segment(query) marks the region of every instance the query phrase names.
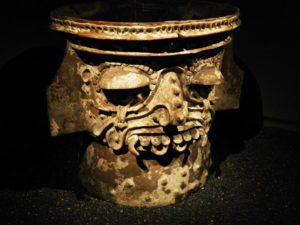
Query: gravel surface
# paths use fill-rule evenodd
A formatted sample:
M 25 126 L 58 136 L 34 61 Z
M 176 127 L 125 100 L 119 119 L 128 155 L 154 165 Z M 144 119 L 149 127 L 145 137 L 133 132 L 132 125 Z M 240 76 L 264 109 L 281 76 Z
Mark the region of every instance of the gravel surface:
M 48 151 L 42 151 L 35 157 L 36 150 L 31 155 L 23 154 L 17 156 L 12 153 L 2 160 L 1 180 L 0 195 L 0 224 L 60 224 L 149 224 L 295 224 L 300 224 L 299 211 L 299 166 L 300 134 L 277 129 L 263 128 L 256 136 L 243 142 L 242 147 L 239 151 L 231 152 L 215 159 L 216 165 L 205 188 L 193 193 L 185 200 L 174 205 L 157 208 L 137 208 L 117 206 L 90 196 L 85 193 L 77 179 L 77 151 L 74 147 L 74 139 L 67 136 L 51 139 L 48 143 Z M 76 138 L 76 144 L 80 143 L 80 138 Z M 13 154 L 16 160 L 10 159 Z

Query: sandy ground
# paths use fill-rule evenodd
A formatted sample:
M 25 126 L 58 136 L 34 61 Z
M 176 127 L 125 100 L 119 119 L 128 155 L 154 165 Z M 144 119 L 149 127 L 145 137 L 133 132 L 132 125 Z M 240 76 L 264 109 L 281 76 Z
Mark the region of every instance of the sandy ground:
M 42 154 L 42 161 L 35 165 L 29 165 L 25 163 L 23 168 L 19 168 L 7 173 L 2 173 L 2 181 L 0 193 L 0 224 L 60 224 L 191 224 L 300 224 L 299 211 L 299 166 L 300 134 L 277 129 L 263 128 L 256 136 L 244 142 L 241 149 L 235 152 L 215 158 L 216 165 L 205 188 L 193 193 L 185 200 L 174 205 L 157 208 L 137 208 L 117 206 L 90 196 L 85 193 L 77 179 L 77 161 L 74 152 L 69 151 L 72 145 L 70 140 L 64 140 L 64 151 L 56 150 Z M 49 147 L 53 149 L 61 140 L 57 140 Z M 51 162 L 53 167 L 48 167 Z

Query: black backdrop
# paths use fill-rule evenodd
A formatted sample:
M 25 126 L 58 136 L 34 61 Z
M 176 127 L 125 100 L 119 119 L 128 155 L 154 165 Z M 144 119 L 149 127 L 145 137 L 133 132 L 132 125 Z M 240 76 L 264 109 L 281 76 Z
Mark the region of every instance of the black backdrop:
M 297 55 L 299 51 L 299 22 L 296 1 L 287 0 L 283 1 L 258 1 L 224 0 L 241 8 L 242 26 L 235 32 L 235 49 L 238 63 L 245 69 L 246 73 L 240 110 L 218 113 L 210 138 L 213 144 L 213 159 L 217 168 L 230 154 L 240 152 L 251 152 L 246 161 L 242 153 L 234 156 L 241 157 L 241 162 L 226 177 L 227 181 L 236 172 L 243 171 L 243 165 L 252 162 L 244 169 L 245 175 L 239 177 L 245 178 L 245 183 L 249 181 L 248 177 L 254 177 L 248 188 L 252 190 L 257 178 L 259 182 L 264 179 L 273 185 L 266 185 L 276 202 L 264 197 L 258 204 L 270 203 L 274 208 L 281 210 L 282 196 L 288 195 L 288 199 L 297 199 L 293 196 L 300 189 L 296 185 L 299 168 L 298 158 L 299 135 L 281 132 L 275 135 L 275 131 L 267 130 L 245 147 L 244 139 L 254 137 L 261 128 L 263 119 L 266 125 L 299 130 L 300 116 L 298 82 L 299 71 Z M 64 41 L 58 34 L 48 29 L 50 11 L 60 5 L 73 2 L 75 0 L 13 1 L 3 0 L 1 4 L 0 23 L 0 71 L 1 83 L 0 94 L 1 98 L 0 121 L 1 134 L 0 163 L 0 194 L 10 204 L 6 213 L 10 213 L 9 207 L 20 204 L 19 210 L 28 213 L 23 207 L 29 198 L 34 203 L 36 192 L 27 198 L 21 198 L 17 201 L 19 191 L 38 190 L 42 187 L 54 188 L 44 191 L 56 193 L 56 189 L 68 190 L 81 189 L 77 177 L 78 166 L 76 160 L 81 139 L 80 135 L 53 138 L 49 140 L 49 136 L 45 92 L 63 57 Z M 294 211 L 289 208 L 281 215 L 295 215 Z M 7 194 L 6 190 L 17 190 Z M 225 213 L 228 208 L 220 207 Z M 228 188 L 235 188 L 236 182 Z M 247 146 L 251 146 L 251 151 L 247 151 Z M 270 216 L 278 215 L 270 211 Z M 277 178 L 281 181 L 277 187 Z M 262 215 L 260 211 L 253 215 Z M 245 199 L 238 195 L 241 201 Z M 169 1 L 171 5 L 176 1 Z M 261 161 L 255 162 L 263 156 Z M 14 216 L 8 218 L 13 221 Z M 255 204 L 258 197 L 253 200 Z M 288 154 L 282 154 L 283 150 Z

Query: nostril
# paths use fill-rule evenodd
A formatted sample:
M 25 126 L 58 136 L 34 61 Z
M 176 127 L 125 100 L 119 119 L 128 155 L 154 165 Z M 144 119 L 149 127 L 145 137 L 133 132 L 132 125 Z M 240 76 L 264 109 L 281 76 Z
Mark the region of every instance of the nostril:
M 170 116 L 167 110 L 168 109 L 162 108 L 161 108 L 157 110 L 152 117 L 153 122 L 157 123 L 162 126 L 167 126 L 170 122 Z
M 158 117 L 157 116 L 153 116 L 152 119 L 155 123 L 159 123 Z

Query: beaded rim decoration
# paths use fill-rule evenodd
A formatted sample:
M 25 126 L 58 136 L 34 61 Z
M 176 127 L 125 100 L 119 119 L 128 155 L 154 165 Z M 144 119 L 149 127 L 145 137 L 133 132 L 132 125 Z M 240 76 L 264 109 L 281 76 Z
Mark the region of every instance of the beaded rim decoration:
M 116 22 L 84 19 L 75 15 L 69 16 L 64 15 L 62 8 L 58 11 L 53 11 L 51 15 L 51 23 L 50 28 L 54 30 L 68 33 L 84 37 L 97 39 L 116 40 L 156 40 L 176 38 L 183 38 L 204 36 L 233 30 L 241 24 L 239 17 L 240 13 L 238 8 L 232 7 L 233 12 L 225 16 L 208 18 L 204 19 L 186 20 L 163 21 L 159 22 Z

